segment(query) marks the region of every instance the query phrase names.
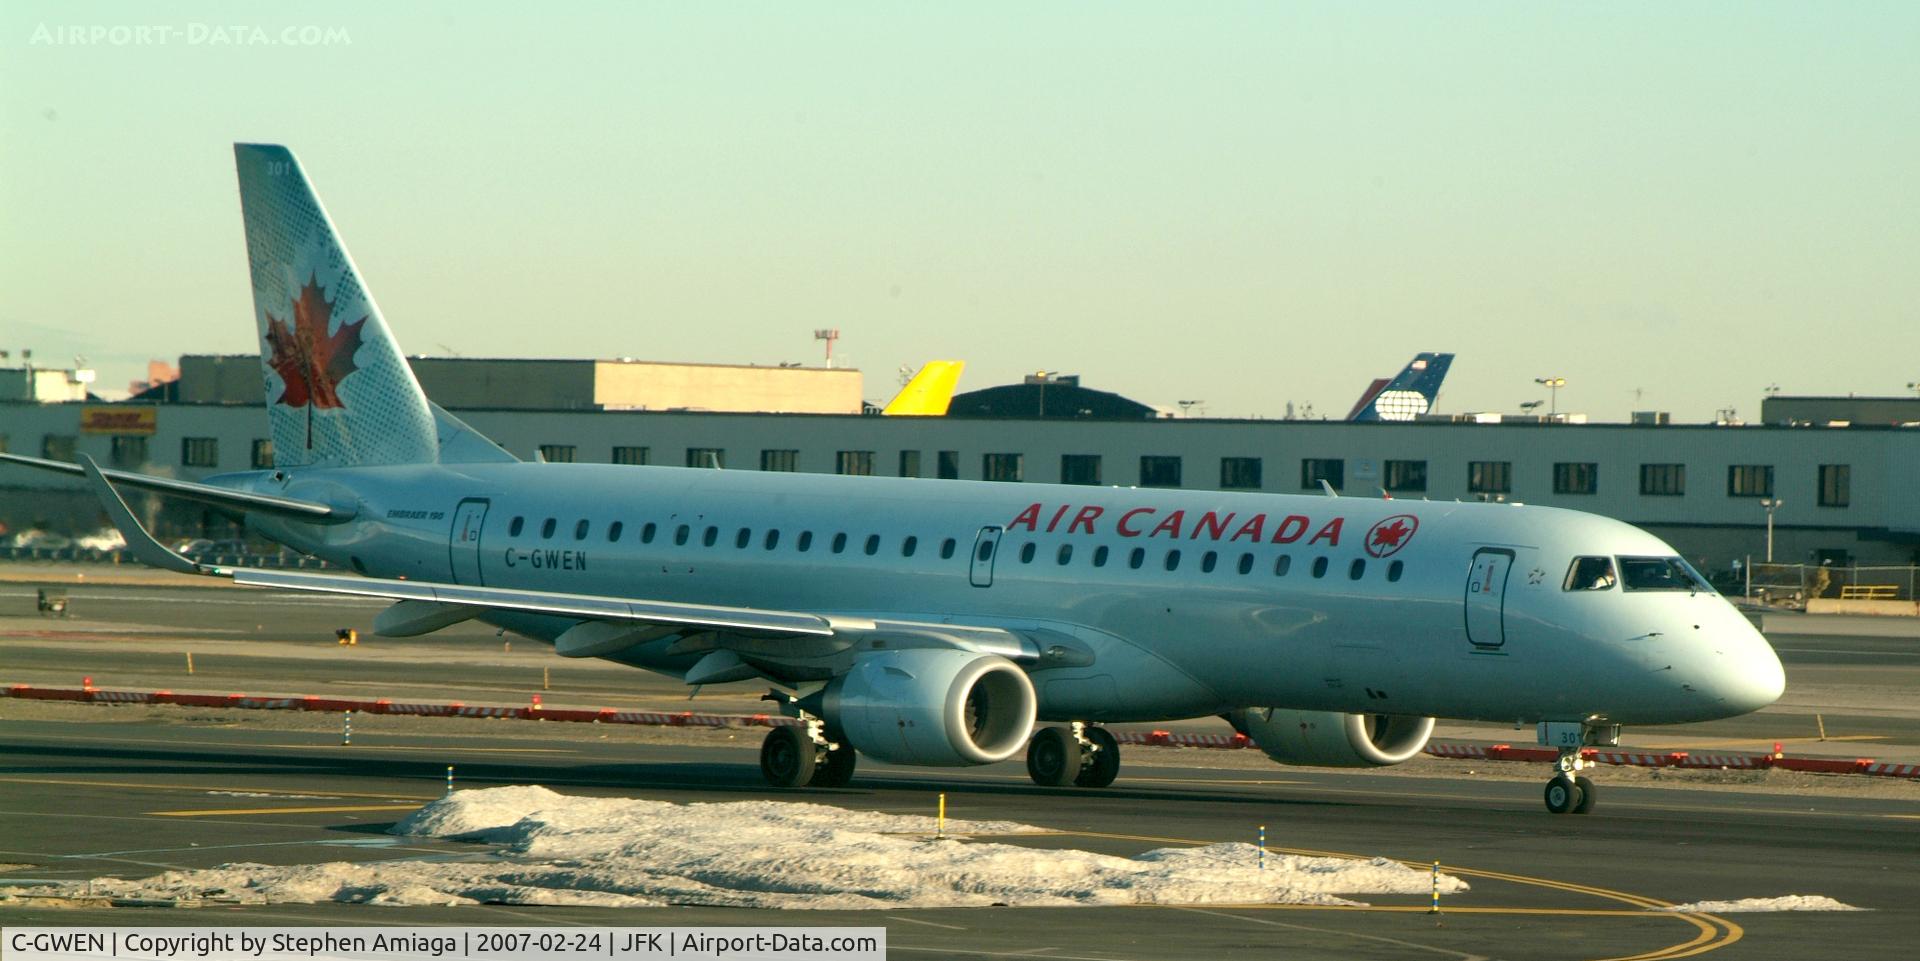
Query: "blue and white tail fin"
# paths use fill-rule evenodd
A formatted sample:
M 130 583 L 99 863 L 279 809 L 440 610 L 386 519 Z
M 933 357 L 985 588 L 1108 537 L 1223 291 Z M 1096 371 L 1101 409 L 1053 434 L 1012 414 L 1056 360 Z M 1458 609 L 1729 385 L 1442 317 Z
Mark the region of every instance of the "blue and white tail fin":
M 1432 409 L 1454 355 L 1450 353 L 1420 353 L 1391 381 L 1375 381 L 1349 414 L 1348 421 L 1411 421 Z
M 278 145 L 235 144 L 235 153 L 276 467 L 430 463 L 437 460 L 438 443 L 434 413 L 293 152 Z

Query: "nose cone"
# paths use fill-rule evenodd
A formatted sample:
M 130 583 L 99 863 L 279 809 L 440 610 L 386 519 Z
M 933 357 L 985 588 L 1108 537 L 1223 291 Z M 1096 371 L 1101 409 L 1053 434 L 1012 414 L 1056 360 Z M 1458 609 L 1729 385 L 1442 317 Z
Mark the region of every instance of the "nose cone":
M 1751 713 L 1776 702 L 1784 694 L 1785 672 L 1777 654 L 1763 635 L 1737 612 L 1729 611 L 1732 620 L 1722 630 L 1726 636 L 1718 646 L 1721 657 L 1713 687 L 1731 714 Z

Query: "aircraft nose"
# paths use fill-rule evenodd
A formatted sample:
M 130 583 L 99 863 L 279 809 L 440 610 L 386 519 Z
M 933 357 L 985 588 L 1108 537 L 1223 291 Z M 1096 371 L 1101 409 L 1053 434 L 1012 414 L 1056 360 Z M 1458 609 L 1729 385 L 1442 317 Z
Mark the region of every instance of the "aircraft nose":
M 1785 672 L 1777 654 L 1765 637 L 1737 612 L 1731 612 L 1734 623 L 1728 625 L 1729 633 L 1736 634 L 1722 651 L 1729 661 L 1722 670 L 1722 696 L 1729 706 L 1743 713 L 1756 711 L 1774 703 L 1784 694 Z

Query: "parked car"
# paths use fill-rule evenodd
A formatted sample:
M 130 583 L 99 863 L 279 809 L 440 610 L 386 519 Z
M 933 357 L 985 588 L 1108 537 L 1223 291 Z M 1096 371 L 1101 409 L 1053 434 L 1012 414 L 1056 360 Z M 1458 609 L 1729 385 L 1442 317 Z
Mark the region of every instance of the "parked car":
M 127 545 L 124 535 L 117 528 L 104 528 L 94 533 L 77 538 L 73 545 L 83 550 L 110 552 L 124 549 Z

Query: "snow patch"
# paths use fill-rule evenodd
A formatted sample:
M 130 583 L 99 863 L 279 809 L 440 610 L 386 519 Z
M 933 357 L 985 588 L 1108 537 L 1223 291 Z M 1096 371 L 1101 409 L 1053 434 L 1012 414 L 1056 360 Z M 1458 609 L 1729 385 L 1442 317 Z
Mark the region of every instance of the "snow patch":
M 954 837 L 1031 834 L 1045 830 L 1013 822 L 946 820 L 946 838 L 933 838 L 938 823 L 931 817 L 855 811 L 815 804 L 766 801 L 694 804 L 563 795 L 536 785 L 460 791 L 433 802 L 398 823 L 390 833 L 412 837 L 482 841 L 497 847 L 476 860 L 403 860 L 294 866 L 232 864 L 133 881 L 95 880 L 94 891 L 117 896 L 180 899 L 230 898 L 284 902 L 342 902 L 396 905 L 490 903 L 631 907 L 673 904 L 802 909 L 1149 904 L 1285 903 L 1350 906 L 1349 894 L 1427 894 L 1430 874 L 1383 858 L 1367 860 L 1268 855 L 1262 870 L 1255 846 L 1241 843 L 1158 849 L 1130 858 L 1070 849 L 1043 849 Z M 1468 890 L 1464 881 L 1442 874 L 1443 894 Z
M 1792 895 L 1772 898 L 1751 898 L 1729 901 L 1703 901 L 1657 909 L 1662 911 L 1715 914 L 1796 911 L 1860 911 L 1869 910 L 1852 906 L 1824 896 Z

